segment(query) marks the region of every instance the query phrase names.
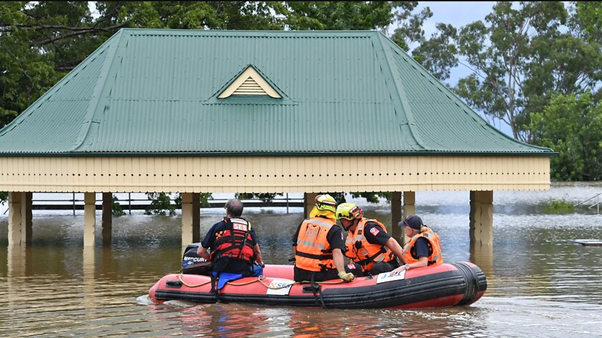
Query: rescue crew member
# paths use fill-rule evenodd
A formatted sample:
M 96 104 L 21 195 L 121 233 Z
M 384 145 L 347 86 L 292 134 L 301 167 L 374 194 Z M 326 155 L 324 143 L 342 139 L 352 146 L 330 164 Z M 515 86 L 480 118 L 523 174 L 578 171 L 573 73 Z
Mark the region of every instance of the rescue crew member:
M 316 196 L 315 205 L 309 214 L 309 218 L 304 220 L 299 226 L 293 237 L 293 249 L 295 257 L 294 278 L 295 282 L 309 282 L 329 280 L 340 278 L 346 282 L 350 282 L 355 278 L 354 274 L 349 272 L 352 267 L 346 267 L 343 252 L 345 248 L 342 229 L 336 223 L 335 213 L 336 209 L 336 201 L 332 196 L 325 194 Z M 361 275 L 361 271 L 357 271 L 357 275 Z
M 405 261 L 402 255 L 402 249 L 398 242 L 387 233 L 386 228 L 379 220 L 363 218 L 363 210 L 353 203 L 341 203 L 336 210 L 336 217 L 341 223 L 344 229 L 348 231 L 345 244 L 346 248 L 345 255 L 359 265 L 365 275 L 376 275 L 383 272 L 391 271 L 400 266 L 397 257 L 405 265 Z
M 411 215 L 397 225 L 404 226 L 406 236 L 411 240 L 403 246 L 403 257 L 407 264 L 393 270 L 393 274 L 406 270 L 432 265 L 438 265 L 443 264 L 443 260 L 440 239 L 438 235 L 427 226 L 423 224 L 422 219 L 416 215 Z
M 244 207 L 242 202 L 237 199 L 229 199 L 225 205 L 226 215 L 223 220 L 213 225 L 209 230 L 198 248 L 197 253 L 199 256 L 212 261 L 213 265 L 212 271 L 218 275 L 224 272 L 236 274 L 241 274 L 244 278 L 253 274 L 252 264 L 256 263 L 263 267 L 263 263 L 260 249 L 255 232 L 250 223 L 241 217 Z

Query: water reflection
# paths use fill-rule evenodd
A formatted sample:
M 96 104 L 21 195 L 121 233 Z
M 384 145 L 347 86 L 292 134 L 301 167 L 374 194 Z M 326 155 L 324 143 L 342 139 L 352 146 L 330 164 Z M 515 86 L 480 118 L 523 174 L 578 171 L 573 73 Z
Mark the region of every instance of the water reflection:
M 486 276 L 490 276 L 494 275 L 493 270 L 493 263 L 494 259 L 493 254 L 493 245 L 481 245 L 480 243 L 476 243 L 470 242 L 470 256 L 469 261 L 479 266 Z
M 567 333 L 574 337 L 592 337 L 600 334 L 600 322 L 596 312 L 602 310 L 602 306 L 575 304 L 558 304 L 542 301 L 503 298 L 485 298 L 483 302 L 476 306 L 451 308 L 396 311 L 384 310 L 332 310 L 316 308 L 292 308 L 284 307 L 274 308 L 260 307 L 242 304 L 209 304 L 199 305 L 178 301 L 169 302 L 162 305 L 151 305 L 151 322 L 156 331 L 166 334 L 190 337 L 348 337 L 490 337 L 566 337 Z M 578 326 L 568 317 L 582 322 Z
M 263 313 L 247 306 L 235 304 L 220 304 L 211 305 L 198 305 L 179 309 L 175 313 L 181 334 L 188 336 L 227 337 L 261 337 L 270 336 L 265 333 L 274 332 L 272 322 L 273 318 L 268 316 L 269 313 Z M 174 321 L 175 317 L 164 317 L 169 321 Z M 168 308 L 174 304 L 167 304 Z
M 82 268 L 83 272 L 83 305 L 86 310 L 86 318 L 89 320 L 93 319 L 91 314 L 96 307 L 95 291 L 96 279 L 95 275 L 96 267 L 96 255 L 95 248 L 90 246 L 84 246 L 83 249 L 83 264 Z
M 200 337 L 293 337 L 297 338 L 312 337 L 431 337 L 470 336 L 471 332 L 483 329 L 479 325 L 473 327 L 456 323 L 480 317 L 478 309 L 460 309 L 410 311 L 366 310 L 332 310 L 317 308 L 290 308 L 284 307 L 274 308 L 260 307 L 242 304 L 211 304 L 197 305 L 179 301 L 173 301 L 151 307 L 154 318 L 167 326 L 178 325 L 178 335 Z M 437 325 L 432 324 L 436 319 Z
M 17 277 L 24 277 L 26 274 L 27 262 L 27 258 L 26 247 L 22 246 L 14 246 L 12 247 L 8 247 L 7 252 L 8 252 L 7 259 L 7 267 L 8 277 L 14 278 Z

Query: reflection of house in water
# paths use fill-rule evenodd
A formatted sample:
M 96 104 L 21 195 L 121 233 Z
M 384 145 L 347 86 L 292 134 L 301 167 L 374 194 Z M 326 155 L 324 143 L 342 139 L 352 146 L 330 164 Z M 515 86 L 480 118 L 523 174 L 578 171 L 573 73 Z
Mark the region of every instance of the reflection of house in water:
M 111 243 L 111 193 L 180 192 L 182 197 L 182 244 L 199 241 L 199 193 L 266 193 L 299 192 L 305 195 L 305 211 L 312 207 L 318 192 L 392 192 L 392 225 L 414 211 L 416 191 L 468 191 L 472 240 L 484 245 L 492 244 L 492 206 L 494 190 L 549 190 L 549 160 L 552 150 L 520 143 L 491 126 L 382 33 L 374 31 L 226 31 L 121 29 L 0 132 L 0 191 L 10 191 L 9 246 L 29 243 L 32 231 L 31 206 L 32 192 L 84 192 L 84 246 L 95 245 L 95 193 L 103 193 L 102 237 L 104 244 Z M 393 226 L 392 234 L 400 240 L 401 229 Z

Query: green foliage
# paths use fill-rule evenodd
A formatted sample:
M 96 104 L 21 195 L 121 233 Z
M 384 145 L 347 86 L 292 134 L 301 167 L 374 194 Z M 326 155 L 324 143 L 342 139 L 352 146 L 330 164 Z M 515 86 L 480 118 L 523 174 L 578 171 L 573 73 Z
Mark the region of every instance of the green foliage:
M 206 207 L 210 206 L 209 201 L 212 195 L 211 193 L 200 193 L 200 202 L 201 206 L 205 206 Z
M 458 51 L 456 45 L 457 33 L 457 29 L 452 26 L 447 24 L 439 23 L 437 26 L 437 32 L 433 34 L 429 40 L 422 38 L 420 46 L 413 50 L 412 54 L 415 59 L 433 75 L 441 81 L 448 79 L 450 77 L 451 69 L 458 66 L 459 61 L 457 57 Z
M 147 193 L 147 198 L 151 201 L 151 205 L 145 209 L 145 214 L 149 215 L 153 214 L 160 215 L 166 215 L 168 212 L 170 216 L 175 216 L 175 210 L 182 210 L 182 195 L 179 193 L 177 193 L 174 199 L 172 205 L 170 196 L 164 193 Z M 200 193 L 199 196 L 200 206 L 204 206 L 206 207 L 210 206 L 209 201 L 212 195 L 211 193 Z
M 175 209 L 174 205 L 172 205 L 170 196 L 163 192 L 159 193 L 147 193 L 147 197 L 151 202 L 150 206 L 146 207 L 145 214 L 148 215 L 153 215 L 151 214 L 166 216 L 168 211 L 170 216 L 175 216 Z
M 532 112 L 542 112 L 554 93 L 580 93 L 598 88 L 602 82 L 602 57 L 600 41 L 587 43 L 583 38 L 583 28 L 577 24 L 573 13 L 569 13 L 562 2 L 551 1 L 547 2 L 497 2 L 492 13 L 486 16 L 485 21 L 477 21 L 461 28 L 458 37 L 459 53 L 464 56 L 475 73 L 468 77 L 460 80 L 455 90 L 474 109 L 506 122 L 512 129 L 514 138 L 531 143 L 533 139 L 528 127 Z
M 99 21 L 109 21 L 124 27 L 149 28 L 192 29 L 210 29 L 251 30 L 282 29 L 282 25 L 276 17 L 272 14 L 275 3 L 266 2 L 220 1 L 211 2 L 201 1 L 133 1 L 123 2 L 99 1 L 97 7 L 100 17 Z
M 596 1 L 577 1 L 576 6 L 577 16 L 582 20 L 584 28 L 587 32 L 593 36 L 598 35 L 602 32 L 602 2 Z
M 39 2 L 0 2 L 0 127 L 8 123 L 29 106 L 40 96 L 53 86 L 58 80 L 93 51 L 114 32 L 114 30 L 104 31 L 107 26 L 100 23 L 95 27 L 87 2 L 65 1 L 41 1 Z
M 593 181 L 602 180 L 602 105 L 598 102 L 593 102 L 591 92 L 577 96 L 573 94 L 567 95 L 556 95 L 542 113 L 534 113 L 531 120 L 530 129 L 534 136 L 535 143 L 542 146 L 549 147 L 556 151 L 559 155 L 551 159 L 551 173 L 552 179 L 560 181 Z
M 0 192 L 0 205 L 4 205 L 4 203 L 6 203 L 8 199 L 8 193 L 6 192 Z
M 432 17 L 433 14 L 429 7 L 425 7 L 418 13 L 412 14 L 413 9 L 417 6 L 418 2 L 396 2 L 400 5 L 394 9 L 395 17 L 395 24 L 397 25 L 390 39 L 393 41 L 405 51 L 409 50 L 411 46 L 415 43 L 423 44 L 426 40 L 422 26 L 424 25 L 424 21 Z
M 286 27 L 291 30 L 367 30 L 386 27 L 393 23 L 395 16 L 393 10 L 400 7 L 413 9 L 418 2 L 369 1 L 286 1 L 283 6 L 276 7 L 279 14 L 284 16 L 283 22 Z
M 561 214 L 572 213 L 574 210 L 574 205 L 568 201 L 553 199 L 554 198 L 546 200 L 542 203 L 543 210 L 547 213 Z
M 389 203 L 391 198 L 391 193 L 387 192 L 361 192 L 363 193 L 356 192 L 351 193 L 353 198 L 365 198 L 368 203 L 372 203 L 376 204 L 380 202 L 379 198 L 385 198 Z M 234 197 L 243 200 L 259 199 L 260 200 L 267 203 L 271 202 L 277 196 L 282 196 L 282 194 L 268 193 L 262 193 L 258 194 L 254 193 L 237 193 Z M 345 193 L 331 193 L 325 192 L 332 196 L 338 203 L 342 203 L 346 202 Z
M 114 194 L 113 196 L 112 211 L 112 215 L 115 216 L 120 216 L 125 215 L 125 213 L 122 208 L 117 197 Z
M 181 194 L 178 193 L 174 199 L 175 209 L 182 209 L 182 198 Z

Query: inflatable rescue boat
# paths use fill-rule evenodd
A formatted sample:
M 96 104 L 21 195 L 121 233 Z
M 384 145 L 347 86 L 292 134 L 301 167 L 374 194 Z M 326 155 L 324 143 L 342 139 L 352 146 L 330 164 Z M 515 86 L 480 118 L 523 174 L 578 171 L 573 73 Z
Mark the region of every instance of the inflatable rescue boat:
M 149 291 L 149 296 L 153 301 L 160 303 L 170 300 L 182 300 L 203 303 L 228 302 L 285 306 L 308 306 L 328 308 L 400 308 L 447 307 L 469 305 L 481 298 L 487 289 L 486 277 L 479 267 L 469 262 L 452 263 L 407 270 L 398 275 L 387 273 L 364 277 L 358 277 L 347 283 L 339 279 L 313 283 L 303 283 L 293 282 L 293 265 L 266 265 L 260 276 L 240 278 L 212 286 L 211 277 L 203 274 L 202 259 L 191 257 L 187 248 L 184 256 L 182 273 L 165 275 Z

